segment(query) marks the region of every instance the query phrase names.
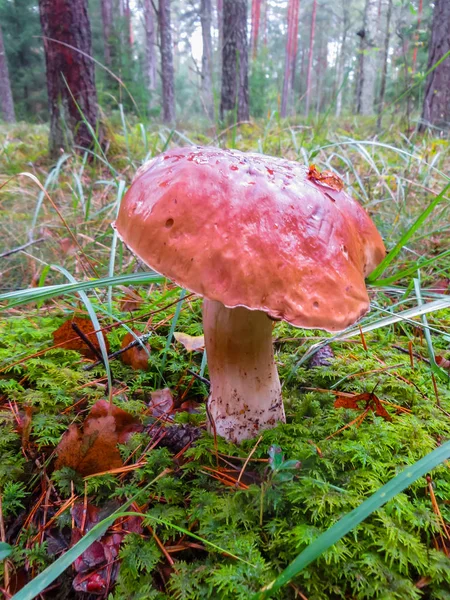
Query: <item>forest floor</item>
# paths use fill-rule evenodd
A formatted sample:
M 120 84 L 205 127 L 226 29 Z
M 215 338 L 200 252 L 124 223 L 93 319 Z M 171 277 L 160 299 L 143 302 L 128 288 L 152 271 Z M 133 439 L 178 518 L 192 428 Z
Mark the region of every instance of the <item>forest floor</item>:
M 293 125 L 275 120 L 228 129 L 220 135 L 149 127 L 113 117 L 107 126 L 108 145 L 91 158 L 62 153 L 57 163 L 46 158 L 46 127 L 23 124 L 0 128 L 0 365 L 0 526 L 1 590 L 5 598 L 32 598 L 46 588 L 42 598 L 180 599 L 249 599 L 269 583 L 321 534 L 401 472 L 450 439 L 450 327 L 449 198 L 450 146 L 447 140 L 403 133 L 397 125 L 378 137 L 370 133 L 370 125 L 349 117 L 338 124 Z M 202 345 L 201 299 L 150 275 L 116 239 L 110 226 L 127 185 L 143 161 L 169 147 L 189 144 L 223 145 L 280 156 L 338 172 L 348 190 L 369 210 L 390 251 L 401 241 L 402 249 L 369 289 L 372 311 L 357 326 L 339 337 L 278 323 L 274 327 L 274 344 L 287 412 L 287 423 L 237 446 L 207 434 L 205 404 L 208 388 Z M 271 596 L 280 599 L 450 599 L 450 463 L 446 461 L 419 478 L 330 547 L 324 546 L 315 559 Z M 145 345 L 111 359 L 105 370 L 97 337 L 88 334 L 100 326 L 111 354 L 143 333 Z M 54 567 L 21 594 L 20 589 L 62 556 L 70 557 L 58 578 Z M 86 534 L 98 540 L 80 555 L 75 544 Z M 116 409 L 111 413 L 106 402 L 111 396 Z M 93 279 L 110 277 L 106 283 L 92 284 Z M 433 212 L 423 213 L 435 199 Z

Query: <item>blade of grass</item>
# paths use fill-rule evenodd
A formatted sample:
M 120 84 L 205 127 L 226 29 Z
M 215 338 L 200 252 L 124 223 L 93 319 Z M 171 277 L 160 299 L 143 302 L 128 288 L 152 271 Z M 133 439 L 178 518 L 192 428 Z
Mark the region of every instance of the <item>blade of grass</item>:
M 424 327 L 424 333 L 428 349 L 431 371 L 438 377 L 447 383 L 450 381 L 450 377 L 437 363 L 435 358 L 435 354 L 431 337 L 431 333 L 428 324 L 427 318 L 425 314 L 421 314 L 421 320 Z M 414 277 L 414 287 L 416 295 L 417 300 L 419 307 L 423 306 L 423 301 L 421 292 L 420 279 Z
M 109 391 L 110 401 L 112 397 L 112 378 L 107 350 L 103 333 L 95 311 L 91 302 L 85 292 L 79 289 L 78 293 L 85 306 L 93 325 L 100 348 L 107 377 L 108 383 L 108 393 Z M 53 265 L 52 267 L 64 274 L 71 283 L 77 283 L 74 277 L 64 268 L 59 266 Z
M 26 304 L 31 302 L 35 302 L 50 299 L 61 295 L 77 293 L 81 290 L 90 290 L 90 289 L 130 284 L 162 283 L 165 279 L 162 275 L 152 272 L 127 274 L 66 284 L 51 285 L 39 288 L 31 288 L 0 294 L 0 302 L 5 301 L 9 303 L 3 307 L 0 307 L 0 312 L 9 308 Z
M 179 316 L 181 310 L 182 302 L 186 294 L 186 290 L 182 289 L 180 294 L 180 298 L 178 304 L 177 302 L 175 313 L 172 321 L 170 330 L 168 334 L 161 362 L 160 375 L 158 379 L 158 383 L 157 387 L 160 387 L 166 363 L 168 350 L 169 350 L 170 346 Z
M 379 277 L 398 255 L 404 246 L 421 226 L 427 218 L 433 211 L 438 204 L 442 201 L 445 195 L 450 189 L 450 182 L 443 189 L 420 215 L 409 229 L 400 239 L 395 246 L 373 272 L 367 277 L 367 282 L 373 285 L 377 285 Z
M 350 512 L 322 534 L 294 559 L 286 569 L 274 580 L 253 596 L 251 600 L 264 600 L 271 597 L 273 593 L 287 584 L 307 566 L 319 557 L 329 548 L 335 544 L 372 514 L 418 479 L 450 457 L 450 441 L 440 446 L 413 465 L 407 467 L 356 508 Z
M 20 590 L 11 600 L 31 600 L 40 594 L 91 545 L 95 541 L 104 535 L 109 527 L 119 518 L 130 516 L 136 516 L 170 527 L 183 534 L 197 540 L 214 549 L 254 568 L 256 566 L 251 563 L 184 528 L 178 526 L 165 520 L 138 512 L 126 510 L 144 490 L 151 486 L 155 481 L 171 470 L 167 469 L 130 499 L 119 509 L 101 521 L 96 525 L 78 542 L 52 564 Z

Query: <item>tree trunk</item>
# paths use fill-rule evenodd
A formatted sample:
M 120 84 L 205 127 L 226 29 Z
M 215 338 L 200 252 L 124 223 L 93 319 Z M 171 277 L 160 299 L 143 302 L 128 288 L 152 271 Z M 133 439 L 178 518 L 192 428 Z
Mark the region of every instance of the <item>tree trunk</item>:
M 213 77 L 213 51 L 211 31 L 212 21 L 212 7 L 211 0 L 201 0 L 201 14 L 202 40 L 203 44 L 202 63 L 202 99 L 204 107 L 209 118 L 214 122 L 214 107 L 213 84 L 212 75 Z
M 287 25 L 288 23 L 285 57 L 285 64 L 281 109 L 280 113 L 283 118 L 287 116 L 294 76 L 297 47 L 298 29 L 298 24 L 299 0 L 289 0 L 287 16 Z
M 156 34 L 154 9 L 152 4 L 152 0 L 144 0 L 144 11 L 145 33 L 145 46 L 146 68 L 146 75 L 147 87 L 149 94 L 149 108 L 153 108 L 154 104 L 154 96 L 156 88 L 157 76 L 156 51 Z
M 73 142 L 78 146 L 85 148 L 91 147 L 93 140 L 86 121 L 95 131 L 97 119 L 97 97 L 95 83 L 94 62 L 87 56 L 91 56 L 91 32 L 87 9 L 87 0 L 39 0 L 40 17 L 44 38 L 50 119 L 50 129 L 49 148 L 52 156 L 57 156 L 61 148 L 70 149 Z
M 218 47 L 219 61 L 223 60 L 222 59 L 223 47 L 223 0 L 217 0 L 217 16 L 218 38 Z M 219 66 L 221 72 L 221 63 Z
M 259 32 L 261 12 L 261 0 L 252 0 L 252 6 L 251 29 L 251 38 L 252 58 L 255 59 L 257 55 L 258 43 Z
M 175 121 L 175 107 L 174 84 L 174 73 L 171 26 L 170 4 L 171 0 L 159 0 L 158 18 L 160 42 L 161 64 L 162 93 L 163 107 L 163 119 L 166 124 L 173 124 Z
M 247 31 L 247 0 L 223 0 L 223 42 L 222 65 L 222 83 L 220 113 L 222 119 L 224 118 L 226 111 L 237 111 L 237 121 L 249 120 L 248 82 L 248 54 Z
M 14 106 L 10 83 L 7 61 L 3 41 L 2 32 L 0 26 L 0 110 L 4 121 L 11 123 L 15 123 L 15 115 Z
M 104 58 L 106 66 L 111 67 L 112 63 L 112 56 L 111 41 L 113 21 L 113 11 L 112 0 L 101 0 L 102 25 L 103 29 Z
M 344 2 L 343 9 L 343 22 L 342 39 L 338 64 L 337 81 L 336 111 L 336 117 L 340 116 L 342 109 L 343 94 L 345 70 L 345 64 L 347 45 L 347 37 L 349 26 L 349 6 Z
M 414 75 L 416 68 L 417 59 L 417 55 L 419 39 L 419 32 L 421 23 L 423 7 L 423 0 L 419 0 L 418 15 L 417 25 L 416 32 L 414 36 L 414 46 L 412 64 L 412 75 Z
M 427 76 L 421 124 L 420 128 L 421 132 L 430 124 L 439 128 L 448 129 L 450 125 L 450 57 L 448 57 Z M 432 68 L 450 49 L 449 25 L 450 21 L 450 0 L 437 0 L 435 4 L 429 51 L 428 70 Z
M 388 4 L 386 20 L 386 29 L 382 73 L 380 87 L 380 92 L 378 105 L 377 110 L 378 115 L 377 118 L 377 129 L 381 128 L 382 115 L 384 104 L 384 99 L 386 86 L 387 74 L 388 59 L 389 55 L 390 33 L 390 26 L 392 11 L 393 0 L 388 0 Z
M 373 115 L 377 72 L 378 53 L 377 46 L 377 21 L 378 9 L 376 0 L 366 0 L 364 19 L 363 54 L 360 95 L 360 114 L 365 115 Z
M 311 26 L 310 35 L 309 53 L 308 60 L 307 80 L 306 89 L 306 98 L 305 113 L 307 117 L 310 109 L 311 91 L 311 77 L 312 71 L 313 51 L 315 32 L 316 15 L 317 7 L 317 0 L 314 0 L 312 10 Z

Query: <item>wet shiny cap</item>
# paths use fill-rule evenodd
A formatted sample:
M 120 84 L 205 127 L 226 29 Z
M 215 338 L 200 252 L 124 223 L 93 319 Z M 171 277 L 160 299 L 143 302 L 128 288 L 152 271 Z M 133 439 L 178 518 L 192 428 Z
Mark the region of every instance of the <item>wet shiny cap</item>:
M 369 302 L 364 279 L 386 255 L 383 242 L 371 219 L 360 205 L 343 191 L 338 191 L 307 177 L 308 169 L 298 163 L 268 156 L 208 147 L 173 149 L 156 157 L 139 169 L 122 203 L 115 227 L 121 239 L 148 266 L 185 288 L 230 307 L 243 306 L 253 310 L 262 310 L 275 319 L 282 319 L 298 327 L 339 331 L 352 324 L 368 311 Z

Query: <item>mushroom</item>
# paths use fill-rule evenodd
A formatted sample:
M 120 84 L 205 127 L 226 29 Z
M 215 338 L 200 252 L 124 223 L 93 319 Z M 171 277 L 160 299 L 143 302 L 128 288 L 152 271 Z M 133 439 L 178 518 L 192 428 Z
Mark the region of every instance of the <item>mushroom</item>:
M 251 153 L 207 147 L 189 147 L 170 150 L 149 161 L 139 169 L 121 205 L 115 227 L 121 239 L 147 265 L 187 289 L 204 297 L 203 320 L 211 388 L 208 404 L 210 427 L 226 439 L 237 443 L 285 420 L 280 383 L 274 359 L 272 336 L 273 321 L 284 320 L 296 327 L 322 329 L 331 332 L 342 330 L 354 323 L 370 309 L 364 279 L 386 255 L 383 242 L 371 219 L 359 204 L 337 186 L 321 180 L 314 168 L 313 177 L 306 167 L 292 161 Z

